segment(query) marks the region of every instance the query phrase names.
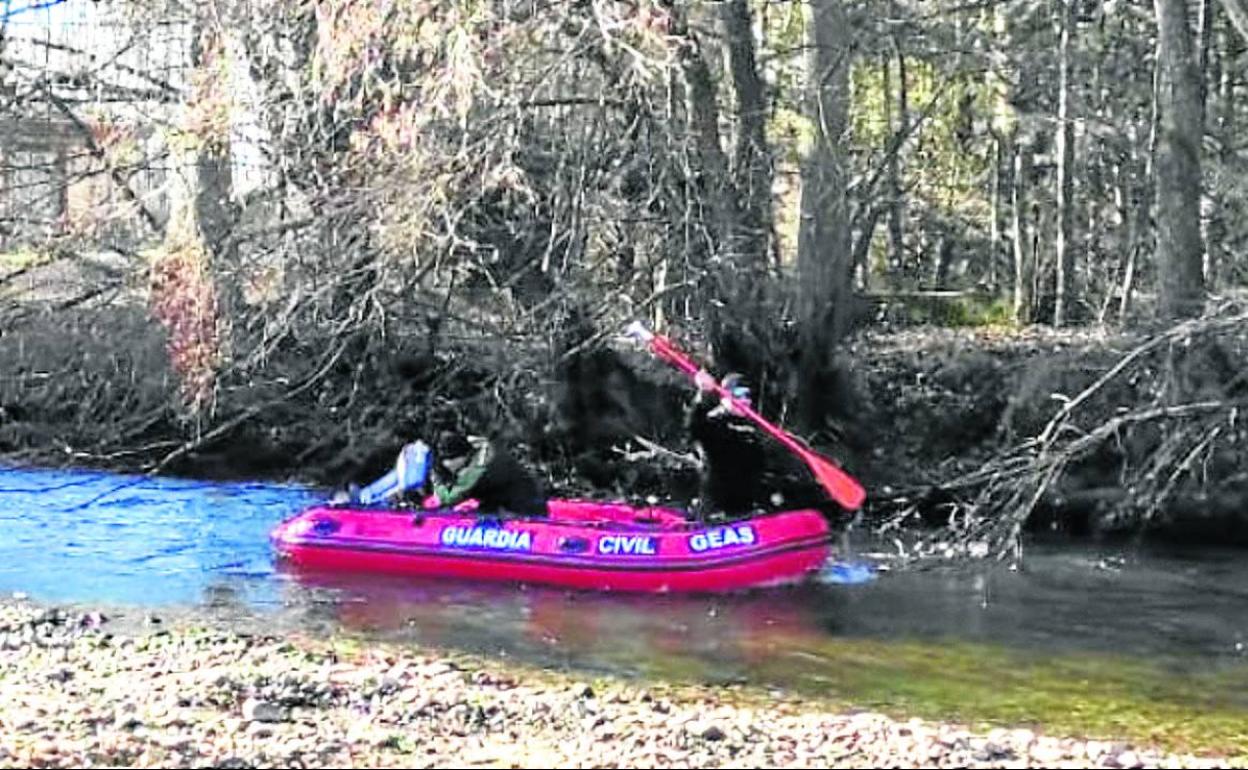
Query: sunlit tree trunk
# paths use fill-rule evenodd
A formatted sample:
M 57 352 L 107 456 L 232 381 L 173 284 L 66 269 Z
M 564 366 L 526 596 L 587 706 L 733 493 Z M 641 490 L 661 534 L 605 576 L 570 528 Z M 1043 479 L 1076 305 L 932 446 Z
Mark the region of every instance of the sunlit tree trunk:
M 1035 272 L 1035 254 L 1031 247 L 1031 239 L 1028 225 L 1026 184 L 1031 174 L 1032 159 L 1030 146 L 1020 144 L 1014 147 L 1011 193 L 1011 238 L 1014 257 L 1014 277 L 1013 310 L 1016 321 L 1021 324 L 1032 323 L 1034 298 L 1032 290 Z
M 891 266 L 896 275 L 900 276 L 904 269 L 905 260 L 904 239 L 906 200 L 901 178 L 900 155 L 900 151 L 888 154 L 888 183 L 890 200 L 888 228 Z M 890 131 L 902 137 L 909 131 L 909 105 L 905 57 L 899 41 L 893 37 L 897 66 L 897 117 L 895 129 L 890 124 Z M 886 79 L 885 95 L 886 109 L 891 108 L 892 93 Z M 887 78 L 891 72 L 889 62 L 885 60 L 884 71 Z
M 994 293 L 999 289 L 998 261 L 1002 252 L 1001 246 L 1002 242 L 1001 221 L 1002 213 L 1002 168 L 1003 144 L 1000 138 L 994 134 L 993 145 L 992 185 L 990 203 L 990 248 L 988 266 L 988 285 Z
M 1076 21 L 1073 0 L 1057 0 L 1061 13 L 1060 61 L 1059 74 L 1060 85 L 1057 128 L 1057 194 L 1058 224 L 1056 240 L 1056 300 L 1053 323 L 1057 328 L 1065 324 L 1075 298 L 1074 290 L 1075 268 L 1073 245 L 1074 237 L 1073 195 L 1074 135 L 1070 106 L 1072 85 L 1071 80 L 1072 56 L 1071 47 Z

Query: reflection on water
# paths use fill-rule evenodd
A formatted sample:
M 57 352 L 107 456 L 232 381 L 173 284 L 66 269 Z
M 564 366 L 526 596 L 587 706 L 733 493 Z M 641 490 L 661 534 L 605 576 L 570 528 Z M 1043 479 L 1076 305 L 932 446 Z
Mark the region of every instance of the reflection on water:
M 839 640 L 915 640 L 982 643 L 1035 652 L 1097 651 L 1145 656 L 1195 671 L 1210 664 L 1243 662 L 1248 641 L 1248 562 L 1236 551 L 1166 551 L 1074 545 L 1033 545 L 1022 571 L 1012 572 L 995 564 L 889 573 L 865 585 L 815 584 L 718 597 L 596 595 L 543 588 L 391 578 L 372 575 L 292 574 L 275 567 L 267 535 L 273 526 L 321 496 L 316 490 L 268 484 L 221 484 L 96 473 L 0 469 L 0 593 L 20 591 L 36 599 L 153 607 L 198 607 L 225 618 L 247 618 L 328 631 L 340 626 L 386 637 L 608 670 L 641 671 L 670 656 L 699 660 L 726 677 L 752 676 L 760 664 L 802 649 L 809 654 Z M 790 675 L 803 676 L 802 666 L 794 662 Z
M 601 670 L 642 672 L 647 661 L 668 656 L 691 656 L 713 660 L 729 678 L 740 677 L 787 640 L 825 637 L 810 587 L 791 587 L 748 594 L 712 597 L 609 595 L 546 588 L 301 571 L 280 573 L 287 580 L 285 594 L 290 604 L 288 621 L 299 627 L 344 628 L 390 640 L 411 640 L 433 645 Z

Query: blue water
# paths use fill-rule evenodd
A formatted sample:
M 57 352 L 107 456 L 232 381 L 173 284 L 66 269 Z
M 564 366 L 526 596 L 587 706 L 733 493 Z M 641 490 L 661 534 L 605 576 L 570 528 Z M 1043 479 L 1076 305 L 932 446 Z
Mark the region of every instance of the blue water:
M 0 594 L 20 592 L 45 601 L 102 602 L 152 607 L 196 605 L 212 592 L 225 587 L 259 606 L 277 601 L 272 554 L 267 537 L 273 526 L 318 498 L 323 492 L 299 487 L 252 483 L 231 484 L 95 472 L 0 469 Z
M 268 536 L 275 524 L 326 497 L 326 490 L 262 483 L 223 483 L 98 472 L 0 468 L 0 595 L 16 592 L 51 601 L 98 602 L 149 607 L 192 606 L 229 592 L 234 601 L 260 608 L 287 603 L 285 576 L 276 571 Z M 858 584 L 875 578 L 870 565 L 831 563 L 825 574 L 828 583 Z
M 262 483 L 222 483 L 101 473 L 0 468 L 0 596 L 19 593 L 36 600 L 140 608 L 184 608 L 303 628 L 347 628 L 487 652 L 539 657 L 554 652 L 580 665 L 625 668 L 653 658 L 655 650 L 677 649 L 725 667 L 751 649 L 833 637 L 956 639 L 1047 651 L 1089 650 L 1180 659 L 1189 667 L 1248 660 L 1248 558 L 1233 550 L 1166 551 L 1082 543 L 1029 547 L 1024 570 L 1012 571 L 994 563 L 887 572 L 876 579 L 853 562 L 831 563 L 815 583 L 727 597 L 603 596 L 534 587 L 388 578 L 374 575 L 290 574 L 276 562 L 267 535 L 277 523 L 327 495 L 327 490 Z

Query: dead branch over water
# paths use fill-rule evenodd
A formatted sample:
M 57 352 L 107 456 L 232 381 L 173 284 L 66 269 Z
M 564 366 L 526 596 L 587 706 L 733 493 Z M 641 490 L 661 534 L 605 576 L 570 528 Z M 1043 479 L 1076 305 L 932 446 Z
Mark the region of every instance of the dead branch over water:
M 1248 380 L 1241 365 L 1248 341 L 1248 315 L 1239 303 L 1226 304 L 1207 317 L 1186 321 L 1144 337 L 1072 397 L 1050 393 L 1061 405 L 1034 436 L 1001 451 L 977 469 L 941 481 L 940 488 L 950 496 L 946 504 L 948 529 L 920 541 L 914 553 L 994 553 L 1000 558 L 1019 555 L 1023 530 L 1041 507 L 1091 506 L 1100 526 L 1111 529 L 1117 520 L 1147 525 L 1175 510 L 1210 509 L 1242 497 L 1248 477 L 1244 470 L 1246 432 L 1239 415 L 1248 402 Z M 898 522 L 917 514 L 910 506 L 880 529 L 889 532 Z

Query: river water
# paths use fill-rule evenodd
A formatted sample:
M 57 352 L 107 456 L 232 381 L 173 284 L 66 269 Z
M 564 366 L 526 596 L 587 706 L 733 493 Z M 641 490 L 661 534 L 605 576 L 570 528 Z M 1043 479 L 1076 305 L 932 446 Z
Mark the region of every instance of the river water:
M 1044 656 L 1087 654 L 1161 663 L 1182 674 L 1229 670 L 1238 683 L 1248 665 L 1248 562 L 1242 551 L 1184 550 L 1087 544 L 1030 544 L 1021 571 L 994 564 L 883 572 L 872 582 L 846 586 L 827 576 L 810 584 L 726 597 L 604 596 L 540 588 L 362 576 L 287 574 L 275 563 L 267 534 L 279 521 L 327 494 L 321 490 L 261 483 L 231 484 L 101 473 L 0 468 L 0 595 L 23 594 L 34 600 L 126 608 L 145 613 L 195 611 L 231 621 L 325 633 L 341 630 L 610 673 L 669 673 L 673 662 L 698 677 L 797 688 L 830 678 L 845 652 L 878 642 L 918 644 L 921 649 L 984 649 Z M 859 558 L 870 553 L 869 544 L 856 544 Z M 1238 706 L 1245 695 L 1226 693 Z

